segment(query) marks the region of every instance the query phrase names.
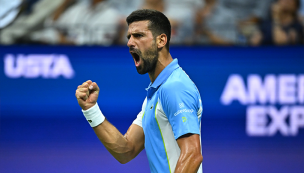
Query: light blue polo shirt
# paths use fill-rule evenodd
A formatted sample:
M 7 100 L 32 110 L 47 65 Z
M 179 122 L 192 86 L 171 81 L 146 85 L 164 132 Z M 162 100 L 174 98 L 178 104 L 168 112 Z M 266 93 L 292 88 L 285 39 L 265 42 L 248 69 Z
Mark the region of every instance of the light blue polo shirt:
M 147 89 L 147 96 L 143 104 L 142 109 L 133 123 L 142 127 L 145 135 L 145 148 L 147 155 L 151 172 L 154 173 L 173 173 L 180 155 L 180 149 L 176 140 L 183 135 L 190 133 L 200 135 L 201 129 L 202 103 L 198 89 L 189 77 L 178 64 L 178 60 L 174 59 L 159 75 L 153 83 L 151 83 Z M 200 165 L 199 173 L 202 173 L 202 165 Z

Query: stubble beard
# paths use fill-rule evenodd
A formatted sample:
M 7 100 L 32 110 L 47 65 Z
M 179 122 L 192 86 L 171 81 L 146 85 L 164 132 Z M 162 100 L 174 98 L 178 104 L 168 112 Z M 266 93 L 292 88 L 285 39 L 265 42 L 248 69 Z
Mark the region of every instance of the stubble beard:
M 143 62 L 142 63 L 140 66 L 136 67 L 138 73 L 140 74 L 153 73 L 155 70 L 158 59 L 158 52 L 157 47 L 155 42 L 154 42 L 151 47 L 146 51 L 144 52 L 144 56 L 141 51 L 138 51 L 138 54 Z

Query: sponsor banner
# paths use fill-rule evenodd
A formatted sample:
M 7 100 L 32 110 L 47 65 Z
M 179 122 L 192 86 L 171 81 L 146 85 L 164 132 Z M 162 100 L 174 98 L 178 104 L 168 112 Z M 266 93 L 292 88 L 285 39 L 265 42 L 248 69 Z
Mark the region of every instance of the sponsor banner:
M 233 74 L 229 76 L 221 97 L 221 103 L 226 106 L 228 106 L 234 101 L 238 102 L 241 105 L 246 106 L 246 131 L 249 136 L 272 136 L 279 132 L 284 136 L 293 136 L 297 135 L 300 128 L 304 128 L 304 74 L 294 75 L 296 74 L 282 74 L 276 75 L 270 74 L 266 74 L 263 81 L 262 76 L 255 74 L 248 75 L 246 85 L 244 80 L 240 74 Z
M 93 172 L 99 172 L 102 165 L 106 172 L 119 172 L 124 169 L 128 172 L 148 172 L 148 161 L 144 151 L 127 165 L 120 165 L 99 142 L 83 115 L 75 97 L 75 91 L 78 85 L 89 79 L 97 83 L 100 89 L 98 103 L 103 113 L 111 123 L 124 134 L 139 112 L 146 95 L 146 89 L 150 82 L 148 75 L 139 75 L 127 47 L 110 47 L 28 46 L 0 46 L 0 164 L 0 172 L 7 172 L 13 168 L 20 170 L 35 170 L 26 172 L 55 172 L 59 170 L 70 172 L 89 169 Z M 204 172 L 221 173 L 265 173 L 293 173 L 304 172 L 303 162 L 304 155 L 304 47 L 261 47 L 257 48 L 243 47 L 171 47 L 170 50 L 173 57 L 178 59 L 180 65 L 192 79 L 199 90 L 203 107 L 198 113 L 203 112 L 201 126 L 201 138 Z M 185 103 L 180 101 L 178 114 L 188 111 L 194 114 L 196 110 L 185 109 Z M 80 163 L 80 167 L 75 167 L 70 164 Z M 91 165 L 97 160 L 103 163 Z M 181 121 L 188 121 L 184 116 Z
M 27 55 L 21 54 L 16 55 L 10 54 L 6 54 L 4 57 L 4 73 L 6 77 L 11 78 L 20 78 L 22 77 L 30 79 L 31 78 L 36 78 L 40 77 L 45 78 L 53 78 L 55 79 L 61 76 L 67 79 L 71 79 L 74 75 L 74 71 L 67 56 L 63 54 L 59 55 L 47 54 L 31 54 Z
M 263 136 L 273 136 L 277 134 L 284 136 L 296 136 L 304 129 L 304 52 L 302 47 L 285 47 L 243 48 L 239 47 L 229 48 L 176 47 L 175 47 L 171 47 L 172 56 L 178 59 L 181 66 L 195 83 L 201 93 L 203 106 L 203 118 L 216 119 L 238 118 L 243 120 L 244 126 L 242 130 L 249 137 Z M 113 118 L 134 119 L 140 110 L 143 101 L 146 95 L 145 89 L 150 83 L 148 75 L 138 75 L 132 58 L 127 47 L 13 47 L 1 47 L 0 79 L 2 84 L 0 90 L 0 108 L 2 117 L 16 117 L 20 116 L 43 117 L 51 117 L 74 116 L 80 109 L 74 96 L 77 86 L 90 79 L 98 83 L 101 90 L 98 102 L 104 113 Z M 193 112 L 193 110 L 182 109 L 184 103 L 180 103 L 181 110 L 174 115 L 184 112 Z

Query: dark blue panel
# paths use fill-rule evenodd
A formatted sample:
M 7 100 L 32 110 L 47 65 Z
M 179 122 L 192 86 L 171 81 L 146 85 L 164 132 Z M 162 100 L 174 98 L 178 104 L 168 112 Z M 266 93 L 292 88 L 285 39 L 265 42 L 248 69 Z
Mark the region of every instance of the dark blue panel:
M 104 114 L 122 133 L 126 131 L 140 110 L 143 101 L 146 95 L 145 89 L 150 83 L 148 75 L 138 75 L 127 47 L 88 47 L 2 46 L 0 52 L 0 172 L 122 172 L 146 172 L 150 169 L 144 152 L 139 155 L 137 159 L 126 165 L 119 165 L 100 143 L 92 130 L 84 119 L 75 97 L 75 91 L 78 85 L 89 79 L 97 82 L 101 90 L 98 102 Z M 304 172 L 304 99 L 304 83 L 301 83 L 304 72 L 304 47 L 299 47 L 171 47 L 172 56 L 178 59 L 181 66 L 195 83 L 201 94 L 204 108 L 202 123 L 202 142 L 204 158 L 204 171 L 215 173 L 227 172 L 240 173 L 259 173 L 264 172 L 273 173 L 288 172 L 293 173 Z M 228 82 L 231 78 L 236 79 L 232 84 L 229 92 L 236 99 L 226 98 L 227 104 L 223 101 L 225 87 L 229 89 Z M 21 66 L 14 65 L 10 67 L 9 60 L 22 60 Z M 264 113 L 258 112 L 256 105 L 260 107 Z M 248 113 L 250 109 L 254 109 L 252 114 Z M 264 96 L 265 103 L 261 102 Z

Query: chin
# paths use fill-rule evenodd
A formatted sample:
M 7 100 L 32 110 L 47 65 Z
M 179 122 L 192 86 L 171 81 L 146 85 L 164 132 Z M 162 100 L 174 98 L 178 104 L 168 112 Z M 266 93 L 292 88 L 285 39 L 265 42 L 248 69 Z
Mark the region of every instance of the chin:
M 145 69 L 140 66 L 141 67 L 136 67 L 138 73 L 142 75 L 147 73 L 147 71 L 145 71 Z
M 137 68 L 137 72 L 142 75 L 148 73 L 142 70 L 138 70 Z

